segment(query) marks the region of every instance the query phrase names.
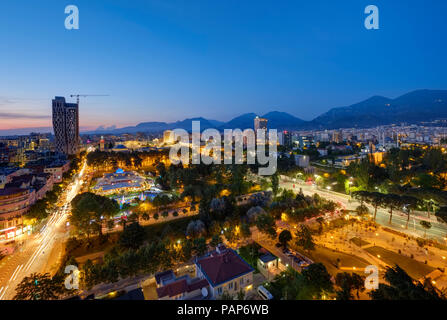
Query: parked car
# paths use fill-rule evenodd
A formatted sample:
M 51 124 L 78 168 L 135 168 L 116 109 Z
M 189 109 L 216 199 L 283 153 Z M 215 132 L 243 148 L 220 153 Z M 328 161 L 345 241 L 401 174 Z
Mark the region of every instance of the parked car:
M 257 288 L 257 291 L 260 297 L 264 300 L 271 300 L 273 299 L 273 295 L 264 287 L 262 285 Z

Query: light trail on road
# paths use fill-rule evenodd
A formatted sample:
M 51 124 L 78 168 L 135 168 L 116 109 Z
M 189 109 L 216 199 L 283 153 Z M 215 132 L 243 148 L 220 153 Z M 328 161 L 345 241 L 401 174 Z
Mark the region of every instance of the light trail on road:
M 34 238 L 30 239 L 27 245 L 32 251 L 32 253 L 28 258 L 20 256 L 18 252 L 19 258 L 25 258 L 26 263 L 18 263 L 5 286 L 0 288 L 0 300 L 6 299 L 4 300 L 12 299 L 13 294 L 12 289 L 15 289 L 18 283 L 26 276 L 34 272 L 41 272 L 45 266 L 44 263 L 50 258 L 50 254 L 56 241 L 57 236 L 61 233 L 61 226 L 64 224 L 68 217 L 67 210 L 68 206 L 80 190 L 81 184 L 80 182 L 83 176 L 87 165 L 85 160 L 80 173 L 69 187 L 63 206 L 52 213 L 44 227 L 41 230 Z
M 410 221 L 412 221 L 412 227 L 406 228 L 407 219 L 407 215 L 397 211 L 393 211 L 392 224 L 389 224 L 389 218 L 390 214 L 381 207 L 377 211 L 376 222 L 382 226 L 415 236 L 420 237 L 428 236 L 442 242 L 445 242 L 445 238 L 447 234 L 447 225 L 444 223 L 431 221 L 432 227 L 428 230 L 424 230 L 420 223 L 414 222 L 417 221 L 427 220 L 420 216 L 410 216 Z M 312 196 L 315 192 L 322 197 L 342 204 L 346 209 L 355 210 L 358 203 L 349 200 L 351 197 L 340 194 L 336 194 L 315 188 L 316 187 L 301 184 L 297 182 L 292 182 L 281 180 L 280 186 L 298 193 L 301 187 L 303 193 Z
M 4 296 L 9 286 L 7 285 L 4 290 L 2 294 L 1 292 L 0 299 L 1 300 L 3 300 L 3 296 Z M 3 287 L 2 288 L 3 290 Z

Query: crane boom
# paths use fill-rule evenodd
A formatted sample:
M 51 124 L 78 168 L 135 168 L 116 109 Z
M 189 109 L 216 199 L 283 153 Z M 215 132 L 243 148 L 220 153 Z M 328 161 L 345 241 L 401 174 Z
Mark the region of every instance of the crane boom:
M 108 96 L 110 95 L 96 94 L 72 94 L 74 95 L 70 95 L 71 98 L 76 97 L 77 99 L 77 103 L 79 106 L 79 98 L 82 97 L 99 96 Z

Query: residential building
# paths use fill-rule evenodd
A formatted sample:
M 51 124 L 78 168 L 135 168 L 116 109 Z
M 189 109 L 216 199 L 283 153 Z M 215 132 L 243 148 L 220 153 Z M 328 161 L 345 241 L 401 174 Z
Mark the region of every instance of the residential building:
M 158 298 L 158 300 L 201 300 L 210 298 L 209 289 L 209 284 L 207 280 L 202 278 L 191 278 L 188 274 L 177 278 L 172 270 L 168 270 L 160 273 L 155 274 L 155 278 L 157 286 L 156 290 Z
M 195 263 L 196 267 L 196 276 L 207 280 L 210 286 L 210 291 L 213 298 L 218 298 L 225 292 L 231 295 L 236 295 L 240 290 L 247 291 L 251 290 L 253 286 L 253 275 L 254 269 L 233 250 L 229 249 L 222 245 L 219 245 L 215 250 L 202 257 L 196 259 Z
M 9 239 L 24 232 L 23 219 L 23 214 L 27 212 L 32 204 L 34 204 L 36 200 L 36 193 L 34 189 L 30 188 L 26 189 L 16 188 L 9 188 L 5 189 L 0 189 L 0 240 Z
M 266 250 L 262 248 L 265 252 L 258 258 L 257 264 L 257 268 L 259 271 L 268 281 L 273 279 L 280 271 L 280 263 L 279 258 L 274 255 Z
M 63 180 L 63 174 L 69 170 L 70 168 L 70 161 L 60 159 L 62 160 L 56 160 L 45 166 L 44 170 L 43 168 L 44 173 L 49 173 L 53 175 L 54 184 L 55 183 L 61 183 Z

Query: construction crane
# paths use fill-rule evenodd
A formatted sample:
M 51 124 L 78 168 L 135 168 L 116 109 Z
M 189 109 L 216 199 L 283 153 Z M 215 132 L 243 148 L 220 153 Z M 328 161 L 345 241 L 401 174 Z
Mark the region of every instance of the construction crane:
M 82 97 L 98 96 L 108 96 L 110 95 L 105 95 L 89 94 L 74 94 L 76 95 L 71 95 L 69 96 L 73 98 L 74 97 L 78 98 L 77 99 L 77 103 L 79 106 L 79 98 Z

